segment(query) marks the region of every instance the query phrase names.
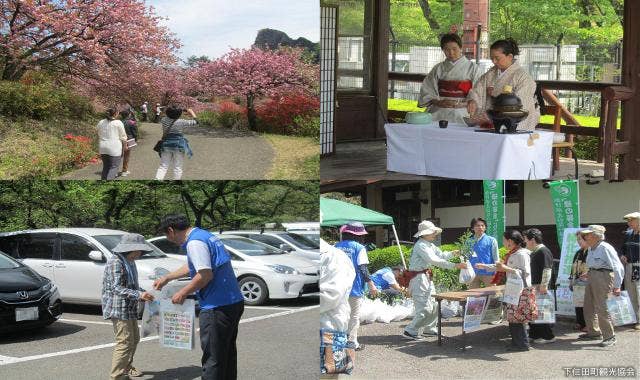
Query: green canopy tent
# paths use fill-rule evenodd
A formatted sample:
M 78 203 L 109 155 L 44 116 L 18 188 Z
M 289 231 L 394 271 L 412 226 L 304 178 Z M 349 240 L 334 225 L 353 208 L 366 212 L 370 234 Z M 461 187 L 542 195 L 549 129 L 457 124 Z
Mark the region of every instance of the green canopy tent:
M 321 227 L 338 227 L 353 221 L 360 222 L 365 225 L 391 225 L 400 254 L 403 266 L 407 268 L 402 250 L 399 241 L 394 223 L 392 217 L 360 206 L 337 200 L 320 197 L 320 223 Z

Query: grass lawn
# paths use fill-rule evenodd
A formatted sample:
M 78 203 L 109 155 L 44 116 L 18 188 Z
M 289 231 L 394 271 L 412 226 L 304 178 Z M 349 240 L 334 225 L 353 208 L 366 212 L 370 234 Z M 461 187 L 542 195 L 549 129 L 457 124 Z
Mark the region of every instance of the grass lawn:
M 426 109 L 417 107 L 417 101 L 413 100 L 397 99 L 388 99 L 388 109 L 390 110 L 412 112 L 422 112 Z M 581 126 L 598 128 L 600 119 L 600 117 L 589 116 L 573 115 L 581 125 Z M 540 117 L 540 122 L 551 124 L 553 123 L 553 115 L 545 115 Z M 618 119 L 618 130 L 620 127 L 620 119 Z M 563 119 L 562 125 L 566 124 Z
M 307 137 L 287 136 L 271 134 L 262 134 L 272 146 L 274 150 L 275 154 L 274 164 L 267 175 L 267 179 L 310 180 L 319 180 L 319 147 L 318 143 L 315 139 Z

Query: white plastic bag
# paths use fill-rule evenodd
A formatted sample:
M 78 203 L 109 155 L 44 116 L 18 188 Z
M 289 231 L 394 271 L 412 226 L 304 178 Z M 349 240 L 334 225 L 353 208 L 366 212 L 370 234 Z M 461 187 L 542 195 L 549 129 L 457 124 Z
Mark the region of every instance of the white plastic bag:
M 635 314 L 628 292 L 626 290 L 621 292 L 620 296 L 614 297 L 609 297 L 607 300 L 607 306 L 614 326 L 620 326 L 629 324 L 633 324 L 637 322 L 637 317 Z
M 468 260 L 466 263 L 466 268 L 462 269 L 461 270 L 459 276 L 459 282 L 463 284 L 468 284 L 472 282 L 474 280 L 475 276 L 475 272 L 470 262 Z
M 373 304 L 373 301 L 365 297 L 364 298 L 360 307 L 359 314 L 360 323 L 365 324 L 374 322 L 376 319 L 375 308 Z
M 548 324 L 556 322 L 555 315 L 555 301 L 552 293 L 549 291 L 545 294 L 536 293 L 536 303 L 538 310 L 538 316 L 536 320 L 531 323 L 538 324 Z
M 458 301 L 455 301 L 443 300 L 441 304 L 441 312 L 442 318 L 446 319 L 457 316 L 459 311 L 460 306 Z
M 141 337 L 145 337 L 153 335 L 158 335 L 160 330 L 160 305 L 161 293 L 155 290 L 151 290 L 148 292 L 154 296 L 154 301 L 145 301 L 145 306 L 142 317 L 142 322 Z
M 519 303 L 520 296 L 524 288 L 523 281 L 519 273 L 517 271 L 514 276 L 507 276 L 507 279 L 503 296 L 503 302 L 506 303 L 517 306 Z

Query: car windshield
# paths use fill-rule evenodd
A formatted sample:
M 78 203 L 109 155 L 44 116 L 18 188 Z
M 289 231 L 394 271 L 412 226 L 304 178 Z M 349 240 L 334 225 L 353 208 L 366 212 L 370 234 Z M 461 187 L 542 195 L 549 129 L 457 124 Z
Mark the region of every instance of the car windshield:
M 237 250 L 247 255 L 252 256 L 272 255 L 283 254 L 286 252 L 263 243 L 252 240 L 247 238 L 239 237 L 229 237 L 219 236 L 222 241 L 224 245 Z
M 9 257 L 4 252 L 0 251 L 0 269 L 11 269 L 20 267 L 20 264 Z
M 319 242 L 317 243 L 306 237 L 295 233 L 287 232 L 288 233 L 279 234 L 277 235 L 285 240 L 298 247 L 304 249 L 319 249 Z
M 110 251 L 120 242 L 122 235 L 95 235 L 94 238 L 103 245 Z M 164 253 L 152 244 L 146 243 L 153 251 L 145 253 L 140 259 L 145 259 L 165 257 L 167 256 Z
M 301 235 L 308 239 L 312 241 L 319 247 L 320 241 L 320 237 L 319 232 L 309 233 L 293 232 L 299 235 Z

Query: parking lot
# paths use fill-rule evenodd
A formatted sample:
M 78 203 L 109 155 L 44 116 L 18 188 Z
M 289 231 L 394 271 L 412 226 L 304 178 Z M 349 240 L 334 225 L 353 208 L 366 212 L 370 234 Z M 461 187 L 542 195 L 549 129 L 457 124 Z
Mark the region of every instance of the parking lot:
M 65 304 L 64 313 L 61 319 L 45 329 L 28 332 L 18 332 L 0 337 L 0 373 L 2 379 L 32 379 L 45 378 L 68 379 L 108 379 L 114 338 L 111 322 L 102 318 L 99 307 L 89 307 Z M 319 372 L 318 345 L 318 308 L 319 298 L 316 294 L 297 299 L 273 302 L 266 306 L 246 307 L 241 322 L 238 339 L 238 377 L 244 379 L 256 378 L 291 379 L 317 377 Z M 134 366 L 145 373 L 144 379 L 194 379 L 200 377 L 200 358 L 199 337 L 196 332 L 196 347 L 193 351 L 164 348 L 160 346 L 157 335 L 143 338 L 135 355 Z

